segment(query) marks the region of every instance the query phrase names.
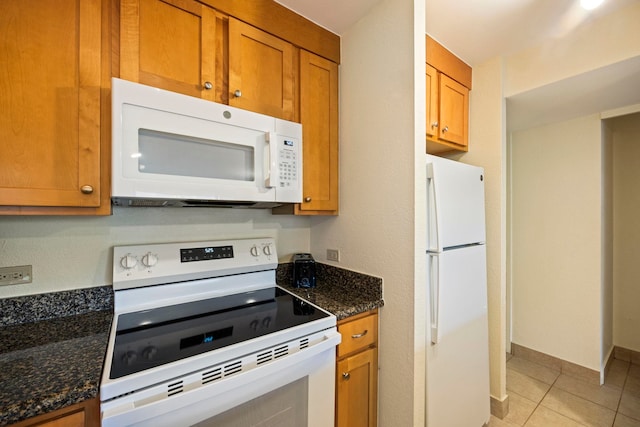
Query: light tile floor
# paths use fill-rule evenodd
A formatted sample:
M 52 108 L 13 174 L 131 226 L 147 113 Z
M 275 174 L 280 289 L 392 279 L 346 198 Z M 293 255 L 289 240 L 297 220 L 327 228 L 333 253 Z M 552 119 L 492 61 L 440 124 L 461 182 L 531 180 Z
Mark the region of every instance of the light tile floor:
M 640 366 L 616 359 L 612 363 L 604 385 L 600 386 L 577 377 L 573 377 L 524 359 L 507 355 L 507 387 L 510 409 L 508 415 L 502 420 L 491 415 L 490 427 L 640 427 Z

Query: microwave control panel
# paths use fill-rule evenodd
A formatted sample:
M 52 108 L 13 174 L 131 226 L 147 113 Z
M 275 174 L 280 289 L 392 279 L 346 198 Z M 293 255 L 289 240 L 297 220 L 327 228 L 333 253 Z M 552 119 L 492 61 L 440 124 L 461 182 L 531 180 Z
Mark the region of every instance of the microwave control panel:
M 276 178 L 267 183 L 267 187 L 274 187 L 276 194 L 276 202 L 291 203 L 302 203 L 302 141 L 301 128 L 299 124 L 290 123 L 298 127 L 286 126 L 286 129 L 278 129 L 279 133 L 269 136 L 276 139 L 276 144 L 270 143 L 272 154 L 275 158 L 275 164 L 272 165 L 271 177 Z M 289 126 L 289 122 L 279 121 L 279 123 L 285 123 Z
M 297 141 L 284 138 L 284 139 L 279 151 L 279 187 L 289 187 L 296 184 L 298 180 L 298 167 L 297 169 L 298 157 L 295 148 Z

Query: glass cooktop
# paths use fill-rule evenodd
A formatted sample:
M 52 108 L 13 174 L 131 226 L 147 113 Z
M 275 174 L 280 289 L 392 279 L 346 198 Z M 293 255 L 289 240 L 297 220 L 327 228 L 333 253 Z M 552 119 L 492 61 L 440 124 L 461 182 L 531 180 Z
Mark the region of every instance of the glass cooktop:
M 109 378 L 114 379 L 172 362 L 280 331 L 330 316 L 325 312 L 316 308 L 304 300 L 278 287 L 265 289 L 125 314 L 118 316 L 113 358 Z

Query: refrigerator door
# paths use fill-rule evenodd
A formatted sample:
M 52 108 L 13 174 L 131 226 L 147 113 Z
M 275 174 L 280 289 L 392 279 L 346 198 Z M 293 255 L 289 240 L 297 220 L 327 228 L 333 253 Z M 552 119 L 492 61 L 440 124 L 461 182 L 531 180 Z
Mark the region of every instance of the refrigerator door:
M 490 420 L 488 329 L 486 275 L 486 250 L 484 244 L 428 254 L 429 288 L 427 310 L 427 317 L 432 323 L 427 329 L 426 356 L 426 413 L 427 427 L 481 426 Z
M 445 248 L 474 243 L 485 243 L 484 173 L 482 168 L 426 154 L 427 168 L 427 247 L 430 252 L 440 252 Z

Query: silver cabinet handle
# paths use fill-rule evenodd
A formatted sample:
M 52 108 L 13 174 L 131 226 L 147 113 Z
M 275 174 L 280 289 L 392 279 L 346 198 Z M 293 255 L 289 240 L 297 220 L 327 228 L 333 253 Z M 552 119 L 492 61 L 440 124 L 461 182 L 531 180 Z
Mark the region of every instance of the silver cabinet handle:
M 205 81 L 203 86 L 204 86 L 205 91 L 206 90 L 211 90 L 213 88 L 213 84 L 211 82 L 207 81 Z
M 85 185 L 80 188 L 82 189 L 80 189 L 83 194 L 92 194 L 94 190 L 92 186 L 90 185 Z
M 234 91 L 234 96 L 238 98 L 239 98 L 243 95 L 242 94 L 241 90 L 238 89 Z
M 306 202 L 311 202 L 312 200 L 312 198 L 310 197 L 305 197 L 304 200 Z
M 448 126 L 446 126 L 442 129 L 442 133 L 446 133 L 448 130 Z
M 343 371 L 342 376 L 344 380 L 349 380 L 350 378 L 350 373 L 348 372 L 344 372 Z
M 431 127 L 433 128 L 437 128 L 439 123 L 437 122 L 439 121 L 434 121 L 436 122 L 431 123 Z
M 359 334 L 356 334 L 350 336 L 354 339 L 358 339 L 363 337 L 368 334 L 368 330 L 363 330 L 365 331 Z

